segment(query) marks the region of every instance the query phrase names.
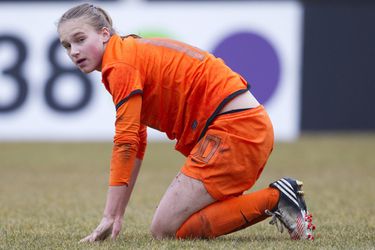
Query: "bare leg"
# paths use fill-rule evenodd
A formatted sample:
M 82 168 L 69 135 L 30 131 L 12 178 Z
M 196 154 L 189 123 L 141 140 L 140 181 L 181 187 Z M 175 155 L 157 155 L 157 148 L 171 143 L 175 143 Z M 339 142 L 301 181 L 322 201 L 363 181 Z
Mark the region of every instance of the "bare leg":
M 216 202 L 207 191 L 202 182 L 187 176 L 180 172 L 175 178 L 162 198 L 152 220 L 151 231 L 152 234 L 155 238 L 160 239 L 168 237 L 174 237 L 176 232 L 183 222 L 187 220 L 191 215 L 214 202 Z

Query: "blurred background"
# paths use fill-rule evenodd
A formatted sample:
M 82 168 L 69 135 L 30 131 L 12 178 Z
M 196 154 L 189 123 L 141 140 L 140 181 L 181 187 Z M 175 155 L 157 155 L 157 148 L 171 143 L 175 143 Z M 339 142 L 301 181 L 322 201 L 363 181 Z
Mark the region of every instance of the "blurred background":
M 261 189 L 274 180 L 287 175 L 303 180 L 309 209 L 314 215 L 314 222 L 317 226 L 314 246 L 306 242 L 289 241 L 287 234 L 281 235 L 266 223 L 260 223 L 251 228 L 224 237 L 217 241 L 153 241 L 148 230 L 155 208 L 167 187 L 184 162 L 184 157 L 173 150 L 173 143 L 165 143 L 166 137 L 150 128 L 148 148 L 132 199 L 127 209 L 123 234 L 117 242 L 108 241 L 91 247 L 95 249 L 173 249 L 362 249 L 375 249 L 375 211 L 373 190 L 375 190 L 375 97 L 375 45 L 375 3 L 360 0 L 262 1 L 213 1 L 104 0 L 92 2 L 107 10 L 113 19 L 116 30 L 122 35 L 133 33 L 146 37 L 167 37 L 183 41 L 213 53 L 246 78 L 254 94 L 267 109 L 273 122 L 277 141 L 275 148 L 261 177 L 250 191 Z M 78 241 L 94 228 L 102 214 L 108 182 L 108 173 L 114 129 L 115 109 L 111 97 L 101 82 L 100 71 L 85 75 L 76 70 L 59 44 L 55 23 L 64 12 L 82 1 L 34 1 L 0 0 L 0 249 L 57 249 L 87 249 L 87 245 L 77 245 Z
M 214 1 L 107 0 L 103 1 L 91 1 L 107 10 L 113 19 L 116 30 L 122 35 L 133 33 L 146 37 L 167 37 L 183 41 L 214 53 L 250 82 L 254 94 L 268 110 L 275 127 L 276 139 L 280 141 L 294 141 L 304 132 L 370 132 L 375 130 L 375 73 L 373 59 L 375 55 L 375 34 L 373 24 L 375 20 L 375 4 L 369 1 L 244 1 Z M 82 2 L 57 0 L 23 1 L 0 0 L 0 141 L 111 141 L 113 136 L 114 108 L 111 98 L 101 83 L 100 73 L 84 75 L 75 69 L 59 44 L 55 23 L 66 10 Z M 165 136 L 150 129 L 149 140 L 165 140 Z

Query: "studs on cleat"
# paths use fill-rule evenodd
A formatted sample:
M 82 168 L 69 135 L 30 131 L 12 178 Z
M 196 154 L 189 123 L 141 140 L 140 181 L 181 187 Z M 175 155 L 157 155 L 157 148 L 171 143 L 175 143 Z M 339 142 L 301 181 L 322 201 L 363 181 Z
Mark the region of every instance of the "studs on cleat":
M 309 229 L 313 231 L 313 229 L 314 231 L 316 227 L 314 226 L 316 225 L 314 225 L 310 222 L 307 227 Z
M 296 182 L 300 189 L 301 187 L 302 189 L 303 183 L 304 182 L 297 180 L 296 180 Z
M 313 230 L 315 230 L 315 226 L 312 222 L 312 215 L 308 212 L 304 198 L 304 190 L 302 192 L 303 182 L 301 181 L 286 177 L 274 182 L 270 184 L 270 187 L 277 188 L 280 192 L 280 197 L 276 208 L 274 211 L 267 213 L 268 215 L 272 215 L 271 224 L 281 225 L 281 229 L 284 227 L 288 229 L 291 239 L 300 240 L 306 239 L 309 240 L 314 240 Z M 281 233 L 283 231 L 278 227 L 278 228 Z

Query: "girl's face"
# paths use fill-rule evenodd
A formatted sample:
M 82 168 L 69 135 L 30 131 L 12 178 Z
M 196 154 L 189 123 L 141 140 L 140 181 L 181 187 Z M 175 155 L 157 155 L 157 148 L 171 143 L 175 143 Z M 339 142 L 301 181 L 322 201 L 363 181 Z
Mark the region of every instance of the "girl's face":
M 81 71 L 85 73 L 89 73 L 95 70 L 101 71 L 102 58 L 106 45 L 110 38 L 110 34 L 108 28 L 104 28 L 98 32 L 90 25 L 82 19 L 73 19 L 64 22 L 59 26 L 58 32 L 60 37 L 60 41 L 62 45 L 66 50 L 70 58 L 73 62 Z

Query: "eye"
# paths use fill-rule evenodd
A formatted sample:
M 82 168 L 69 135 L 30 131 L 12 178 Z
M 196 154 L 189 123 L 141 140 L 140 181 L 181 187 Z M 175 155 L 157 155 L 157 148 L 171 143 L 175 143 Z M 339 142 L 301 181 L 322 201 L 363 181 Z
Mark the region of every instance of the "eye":
M 68 43 L 62 43 L 62 46 L 66 49 L 70 49 L 71 45 Z
M 81 38 L 80 38 L 77 40 L 81 43 L 85 41 L 85 38 L 83 37 Z

